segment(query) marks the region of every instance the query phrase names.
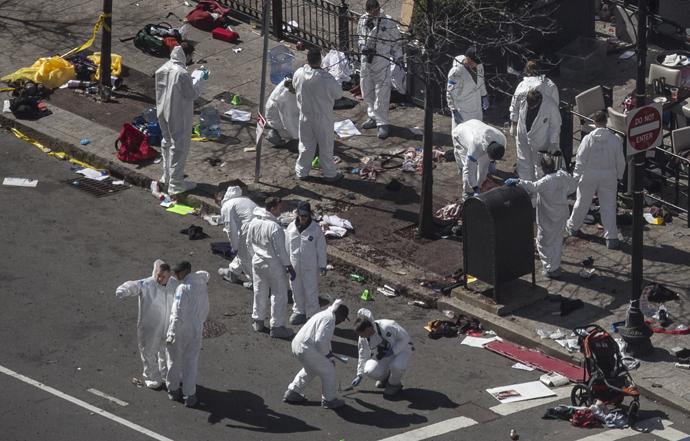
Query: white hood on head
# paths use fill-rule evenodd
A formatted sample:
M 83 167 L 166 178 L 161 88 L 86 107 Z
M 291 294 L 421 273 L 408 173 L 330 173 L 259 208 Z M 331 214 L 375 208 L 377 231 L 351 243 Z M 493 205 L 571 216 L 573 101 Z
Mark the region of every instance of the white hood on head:
M 360 318 L 360 317 L 367 320 L 371 322 L 373 326 L 375 321 L 373 315 L 371 311 L 365 308 L 361 308 L 357 313 L 357 317 Z
M 596 128 L 595 130 L 590 133 L 590 135 L 595 142 L 601 142 L 607 139 L 611 133 L 608 129 L 604 128 Z
M 175 46 L 171 52 L 171 54 L 170 58 L 173 62 L 180 63 L 181 65 L 186 67 L 186 56 L 181 46 Z
M 156 271 L 160 265 L 164 264 L 166 262 L 160 259 L 158 259 L 154 262 L 153 267 L 152 276 L 155 282 L 156 278 Z
M 242 196 L 242 191 L 240 187 L 238 186 L 231 186 L 229 187 L 228 187 L 223 198 L 221 202 L 221 206 L 226 202 L 232 199 Z

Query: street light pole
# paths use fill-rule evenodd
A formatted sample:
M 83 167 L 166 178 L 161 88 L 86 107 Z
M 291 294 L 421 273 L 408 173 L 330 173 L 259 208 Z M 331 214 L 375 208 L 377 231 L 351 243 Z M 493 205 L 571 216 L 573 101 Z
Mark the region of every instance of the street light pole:
M 635 357 L 646 355 L 654 351 L 650 338 L 653 334 L 652 329 L 645 324 L 645 318 L 640 309 L 639 305 L 643 279 L 643 183 L 645 159 L 645 153 L 641 152 L 634 155 L 633 168 L 633 211 L 632 260 L 631 264 L 632 280 L 632 288 L 631 301 L 624 326 L 619 329 L 619 333 L 628 345 L 628 351 Z M 637 58 L 638 63 L 636 91 L 636 107 L 640 108 L 645 105 L 646 91 L 646 68 L 648 0 L 638 0 L 638 25 Z
M 103 0 L 103 13 L 104 17 L 102 29 L 101 54 L 100 65 L 100 94 L 103 101 L 108 101 L 110 96 L 111 80 L 111 53 L 112 19 L 112 12 L 113 0 Z
M 264 8 L 263 12 L 264 16 L 264 22 L 262 31 L 264 39 L 263 44 L 263 52 L 260 99 L 259 108 L 259 112 L 264 118 L 266 83 L 268 49 L 270 18 L 270 14 L 271 0 L 265 0 Z M 259 183 L 260 179 L 261 157 L 261 151 L 263 135 L 258 140 L 256 150 L 255 176 L 254 181 L 255 183 Z M 258 129 L 258 115 L 257 117 L 257 131 Z

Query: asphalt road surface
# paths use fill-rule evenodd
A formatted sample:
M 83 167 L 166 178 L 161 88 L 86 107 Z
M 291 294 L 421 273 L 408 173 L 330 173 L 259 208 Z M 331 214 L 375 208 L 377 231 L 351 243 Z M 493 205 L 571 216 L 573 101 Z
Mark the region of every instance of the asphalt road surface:
M 36 188 L 0 186 L 0 338 L 0 438 L 7 440 L 215 440 L 219 439 L 286 440 L 507 440 L 512 428 L 525 440 L 690 440 L 684 414 L 642 398 L 639 425 L 634 429 L 579 429 L 564 421 L 541 420 L 545 408 L 568 402 L 571 386 L 558 390 L 555 397 L 502 405 L 485 389 L 537 380 L 541 372 L 512 369 L 513 361 L 483 349 L 460 346 L 461 338 L 428 339 L 424 324 L 441 317 L 440 312 L 409 306 L 404 298 L 387 299 L 374 291 L 375 287 L 351 281 L 336 269 L 320 279 L 322 306 L 342 297 L 354 318 L 359 307 L 371 308 L 375 317 L 394 319 L 410 332 L 414 352 L 399 395 L 386 400 L 370 379 L 364 380 L 355 391 L 341 393 L 348 406 L 335 411 L 320 408 L 320 380 L 315 381 L 305 392 L 310 401 L 303 406 L 282 403 L 283 393 L 301 366 L 290 352 L 290 343 L 251 330 L 252 293 L 242 287 L 224 282 L 216 270 L 228 262 L 210 253 L 209 243 L 228 240 L 222 230 L 196 218 L 166 212 L 148 192 L 134 187 L 98 199 L 67 183 L 78 177 L 67 162 L 54 159 L 4 129 L 0 129 L 0 176 L 39 179 Z M 189 259 L 195 269 L 211 272 L 209 287 L 211 306 L 209 320 L 227 329 L 222 335 L 204 340 L 198 372 L 198 404 L 193 410 L 168 400 L 165 391 L 152 391 L 132 384 L 142 371 L 136 340 L 137 300 L 115 298 L 115 288 L 123 282 L 150 276 L 154 260 L 160 258 L 172 263 Z M 338 364 L 338 375 L 344 389 L 356 375 L 356 335 L 347 321 L 336 329 L 333 345 L 334 353 L 350 358 L 348 365 Z M 192 224 L 201 225 L 211 238 L 193 242 L 178 231 Z M 375 301 L 360 300 L 364 287 L 374 292 Z

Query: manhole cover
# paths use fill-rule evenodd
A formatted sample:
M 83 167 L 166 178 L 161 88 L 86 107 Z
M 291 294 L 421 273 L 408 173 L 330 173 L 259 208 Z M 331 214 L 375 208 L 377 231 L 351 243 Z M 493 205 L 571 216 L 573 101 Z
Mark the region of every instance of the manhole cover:
M 226 327 L 222 324 L 210 321 L 205 321 L 203 327 L 203 338 L 205 339 L 218 337 L 226 332 Z
M 102 181 L 98 181 L 84 177 L 79 177 L 61 182 L 97 198 L 108 196 L 122 191 L 130 187 L 129 186 L 123 185 L 112 185 L 113 180 L 110 178 Z

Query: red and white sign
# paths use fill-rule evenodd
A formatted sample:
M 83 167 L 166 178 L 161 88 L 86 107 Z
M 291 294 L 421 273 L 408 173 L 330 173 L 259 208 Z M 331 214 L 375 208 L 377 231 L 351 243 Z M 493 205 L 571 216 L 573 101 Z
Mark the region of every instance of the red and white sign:
M 653 103 L 653 104 L 632 110 L 626 117 L 627 127 L 627 135 L 628 145 L 627 154 L 632 155 L 655 147 L 661 145 L 662 139 L 662 103 Z
M 267 121 L 264 118 L 261 114 L 257 112 L 257 116 L 256 137 L 256 144 L 258 145 L 260 139 Z

